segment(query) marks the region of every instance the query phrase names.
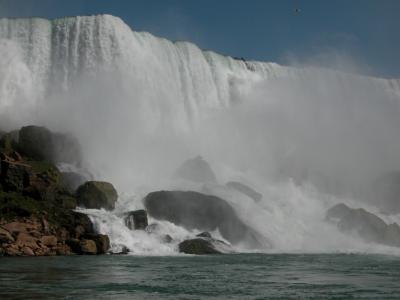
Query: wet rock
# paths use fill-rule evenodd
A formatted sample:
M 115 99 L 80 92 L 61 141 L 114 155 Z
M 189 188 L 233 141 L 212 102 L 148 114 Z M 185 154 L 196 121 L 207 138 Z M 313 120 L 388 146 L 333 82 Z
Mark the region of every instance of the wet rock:
M 33 250 L 31 248 L 27 247 L 23 247 L 22 252 L 24 256 L 35 256 L 35 254 Z
M 261 201 L 263 196 L 261 195 L 263 194 L 259 193 L 250 187 L 242 183 L 234 181 L 229 181 L 231 182 L 227 182 L 226 185 L 227 187 L 235 190 L 249 197 L 255 201 L 257 202 Z
M 344 203 L 340 203 L 336 205 L 327 210 L 326 217 L 328 219 L 339 219 L 339 220 L 348 214 L 353 210 L 345 204 Z
M 170 243 L 174 240 L 173 239 L 169 234 L 166 234 L 161 236 L 161 241 L 164 243 Z
M 212 238 L 211 234 L 208 232 L 203 232 L 201 233 L 196 235 L 196 237 L 211 238 Z
M 125 225 L 130 229 L 133 230 L 145 230 L 148 225 L 147 211 L 143 210 L 135 210 L 137 211 L 132 211 L 127 213 L 124 218 Z
M 186 240 L 180 243 L 178 247 L 179 247 L 179 252 L 190 254 L 202 255 L 209 254 L 221 254 L 221 252 L 216 249 L 210 240 L 208 240 L 200 238 L 196 238 L 194 239 Z
M 78 201 L 78 205 L 88 208 L 100 209 L 103 208 L 107 210 L 111 210 L 115 208 L 115 203 L 118 198 L 117 192 L 112 184 L 107 182 L 93 181 L 88 181 L 82 185 L 78 188 L 76 194 Z
M 34 126 L 25 126 L 20 129 L 19 134 L 19 145 L 21 149 L 23 149 L 24 154 L 36 160 L 44 160 L 53 161 L 53 157 L 54 153 L 52 135 L 51 131 L 44 127 Z
M 144 200 L 144 204 L 149 215 L 156 219 L 169 221 L 177 225 L 182 226 L 190 230 L 197 229 L 207 231 L 213 231 L 218 229 L 223 238 L 234 244 L 242 243 L 252 248 L 269 246 L 268 242 L 263 237 L 253 230 L 240 220 L 231 206 L 224 200 L 220 198 L 195 192 L 169 191 L 160 191 L 148 194 Z
M 336 222 L 339 229 L 340 230 L 345 233 L 352 234 L 356 233 L 359 236 L 365 241 L 383 244 L 391 246 L 400 246 L 400 228 L 398 224 L 395 223 L 387 225 L 385 221 L 376 215 L 369 212 L 362 208 L 356 209 L 351 208 L 343 204 L 340 204 L 333 207 L 327 211 L 327 219 Z
M 72 163 L 76 164 L 81 162 L 81 155 L 80 146 L 77 140 L 68 134 L 54 133 L 44 127 L 30 125 L 21 128 L 19 132 L 19 142 L 18 147 L 25 155 L 35 160 L 42 161 L 47 161 L 55 163 L 59 162 Z
M 202 157 L 198 156 L 198 157 L 191 159 L 187 160 L 179 167 L 175 173 L 175 177 L 188 180 L 195 182 L 206 183 L 217 183 L 216 177 L 213 171 L 210 166 Z
M 4 243 L 13 242 L 15 241 L 13 237 L 9 231 L 4 229 L 0 227 L 0 244 Z
M 107 235 L 99 234 L 87 234 L 83 237 L 86 239 L 94 241 L 96 245 L 97 253 L 98 254 L 103 254 L 107 253 L 110 248 L 110 241 L 108 236 Z
M 36 249 L 40 247 L 38 246 L 37 242 L 38 240 L 29 234 L 21 232 L 22 233 L 19 233 L 16 240 L 16 244 L 20 247 L 24 247 L 24 246 L 28 247 L 32 249 Z
M 50 236 L 42 236 L 40 239 L 41 244 L 48 247 L 55 247 L 57 244 L 57 237 L 56 237 L 52 235 Z
M 112 252 L 111 254 L 116 255 L 125 255 L 129 253 L 130 252 L 129 248 L 123 245 L 119 247 L 122 247 L 120 248 L 121 250 L 116 252 Z
M 92 240 L 91 240 L 84 239 L 79 242 L 80 250 L 80 254 L 86 254 L 93 255 L 97 254 L 97 250 L 96 243 Z

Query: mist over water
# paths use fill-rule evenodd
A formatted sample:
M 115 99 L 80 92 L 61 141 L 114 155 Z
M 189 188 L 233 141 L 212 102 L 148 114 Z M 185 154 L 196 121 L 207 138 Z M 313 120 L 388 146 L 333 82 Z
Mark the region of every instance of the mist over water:
M 304 251 L 308 252 L 359 251 L 398 253 L 396 249 L 366 243 L 341 233 L 331 224 L 324 222 L 326 209 L 340 201 L 366 207 L 379 214 L 377 206 L 363 201 L 363 190 L 370 182 L 386 172 L 400 170 L 400 82 L 330 71 L 325 69 L 284 67 L 272 63 L 248 62 L 201 50 L 192 44 L 183 42 L 173 43 L 146 33 L 134 32 L 118 18 L 107 16 L 70 18 L 49 21 L 41 19 L 0 20 L 0 127 L 7 130 L 30 124 L 43 125 L 55 131 L 68 131 L 78 137 L 83 149 L 85 166 L 98 179 L 111 181 L 117 188 L 121 197 L 115 212 L 87 211 L 100 231 L 110 235 L 114 248 L 125 242 L 139 254 L 159 253 L 172 254 L 176 245 L 165 246 L 154 236 L 130 232 L 122 223 L 117 213 L 142 207 L 141 199 L 149 192 L 161 189 L 205 190 L 229 201 L 243 221 L 272 241 L 273 249 L 257 249 L 265 251 Z M 201 154 L 211 165 L 221 185 L 233 180 L 248 184 L 264 195 L 260 203 L 216 185 L 198 185 L 188 182 L 172 180 L 171 175 L 184 160 Z M 193 233 L 165 221 L 160 230 L 173 232 L 172 237 L 181 240 Z M 400 216 L 391 216 L 391 221 L 400 221 Z

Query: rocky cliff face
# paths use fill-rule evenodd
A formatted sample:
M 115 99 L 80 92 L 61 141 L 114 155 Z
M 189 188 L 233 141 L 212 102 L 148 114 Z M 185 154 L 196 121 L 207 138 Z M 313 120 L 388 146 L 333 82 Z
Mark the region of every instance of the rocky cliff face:
M 73 210 L 77 204 L 77 197 L 64 186 L 61 173 L 53 163 L 55 157 L 53 133 L 42 127 L 29 126 L 29 131 L 22 127 L 23 138 L 13 138 L 12 134 L 3 134 L 0 141 L 0 255 L 17 256 L 64 255 L 75 254 L 101 254 L 106 253 L 110 245 L 109 240 L 107 236 L 96 233 L 88 216 Z

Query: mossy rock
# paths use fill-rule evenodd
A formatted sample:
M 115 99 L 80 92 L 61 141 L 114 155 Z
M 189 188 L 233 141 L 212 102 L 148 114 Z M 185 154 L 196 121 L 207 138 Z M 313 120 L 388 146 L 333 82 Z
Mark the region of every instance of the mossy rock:
M 75 209 L 77 206 L 77 199 L 74 197 L 67 195 L 58 195 L 57 197 L 57 201 L 60 205 L 62 208 L 69 209 Z
M 87 208 L 99 209 L 103 208 L 107 210 L 111 210 L 115 208 L 115 203 L 118 198 L 117 192 L 112 184 L 107 182 L 93 181 L 88 181 L 82 185 L 78 188 L 76 194 L 78 201 L 78 205 Z

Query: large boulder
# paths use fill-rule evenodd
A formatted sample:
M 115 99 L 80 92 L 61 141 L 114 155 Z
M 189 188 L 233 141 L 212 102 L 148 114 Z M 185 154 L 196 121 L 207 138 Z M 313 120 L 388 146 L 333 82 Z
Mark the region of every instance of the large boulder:
M 169 221 L 177 225 L 182 226 L 190 230 L 196 229 L 206 231 L 213 231 L 218 229 L 222 236 L 232 244 L 237 244 L 242 243 L 253 248 L 264 247 L 269 244 L 265 239 L 240 220 L 231 206 L 224 200 L 220 198 L 190 191 L 186 192 L 180 191 L 161 191 L 157 192 L 153 192 L 147 195 L 144 200 L 144 204 L 149 215 L 156 219 Z
M 235 190 L 251 198 L 255 201 L 258 202 L 262 200 L 262 194 L 256 191 L 250 187 L 242 183 L 234 181 L 229 181 L 231 182 L 227 182 L 226 185 L 227 187 Z
M 72 163 L 81 163 L 81 152 L 79 143 L 75 138 L 68 134 L 54 133 L 44 127 L 36 126 L 28 126 L 22 127 L 19 132 L 19 142 L 18 147 L 23 154 L 35 160 L 43 160 L 55 163 L 59 162 Z
M 217 181 L 216 177 L 213 171 L 208 163 L 202 158 L 202 157 L 198 156 L 194 158 L 187 160 L 177 169 L 175 173 L 175 177 L 178 178 L 188 180 L 195 182 L 204 183 L 216 183 Z
M 327 211 L 327 219 L 336 222 L 339 229 L 343 232 L 351 234 L 354 233 L 358 234 L 362 239 L 368 242 L 373 242 L 393 246 L 400 246 L 400 227 L 395 223 L 387 225 L 385 221 L 376 215 L 369 212 L 362 208 L 353 209 L 342 203 L 333 207 Z
M 185 240 L 178 245 L 179 249 L 179 252 L 190 254 L 202 255 L 207 254 L 221 254 L 221 252 L 217 250 L 214 246 L 211 241 L 204 239 L 200 238 L 197 238 L 193 239 Z
M 78 202 L 78 205 L 87 208 L 99 209 L 103 208 L 107 210 L 113 210 L 115 207 L 115 203 L 118 198 L 117 192 L 112 184 L 107 182 L 95 181 L 88 181 L 82 185 L 77 189 L 76 194 Z
M 336 205 L 327 210 L 326 217 L 329 220 L 339 220 L 341 219 L 352 211 L 353 209 L 349 207 L 345 204 L 344 203 L 340 203 Z
M 147 211 L 143 210 L 135 210 L 137 211 L 132 211 L 125 214 L 124 219 L 125 224 L 129 229 L 134 230 L 145 230 L 148 225 Z
M 94 241 L 96 245 L 97 254 L 103 254 L 107 253 L 110 248 L 110 241 L 108 236 L 107 235 L 99 234 L 86 234 L 82 237 L 85 239 Z

